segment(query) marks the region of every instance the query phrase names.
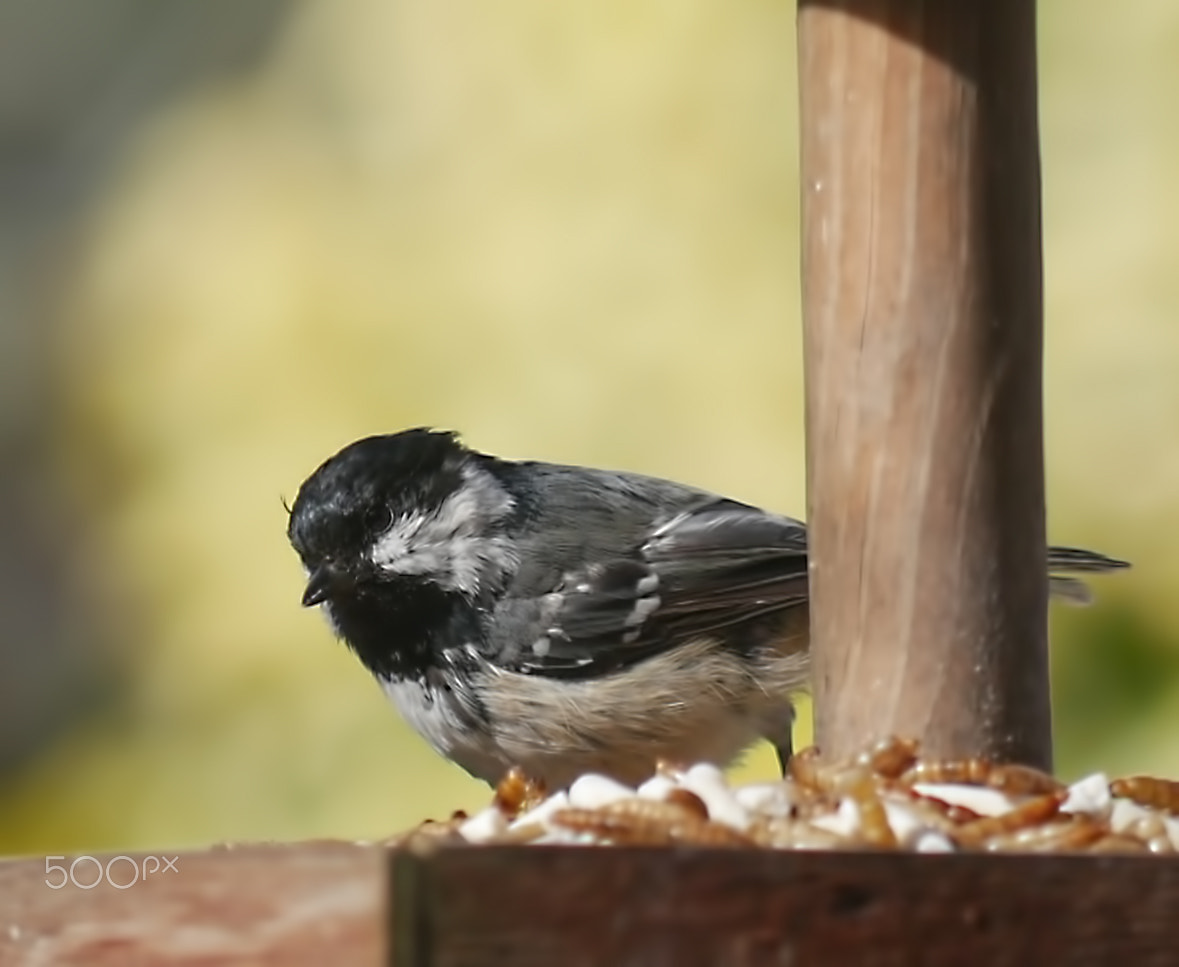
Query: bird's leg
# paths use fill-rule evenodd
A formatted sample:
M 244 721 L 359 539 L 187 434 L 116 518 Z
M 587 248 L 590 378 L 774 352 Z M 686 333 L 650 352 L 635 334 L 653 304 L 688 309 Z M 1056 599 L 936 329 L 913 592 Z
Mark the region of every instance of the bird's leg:
M 765 737 L 774 747 L 783 778 L 787 775 L 790 760 L 793 753 L 793 727 L 795 716 L 795 710 L 792 703 L 786 705 L 781 711 L 768 725 L 765 731 Z
M 774 745 L 783 779 L 788 775 L 789 763 L 792 755 L 792 738 L 788 736 L 784 743 Z

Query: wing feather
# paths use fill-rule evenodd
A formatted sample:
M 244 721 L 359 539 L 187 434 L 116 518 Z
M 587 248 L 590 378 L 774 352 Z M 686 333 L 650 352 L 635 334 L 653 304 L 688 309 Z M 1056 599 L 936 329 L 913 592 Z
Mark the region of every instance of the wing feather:
M 556 590 L 545 597 L 536 642 L 518 655 L 515 665 L 521 671 L 565 677 L 590 676 L 621 668 L 698 636 L 770 616 L 807 601 L 806 531 L 802 523 L 729 500 L 711 499 L 658 526 L 625 556 L 593 562 L 564 576 Z

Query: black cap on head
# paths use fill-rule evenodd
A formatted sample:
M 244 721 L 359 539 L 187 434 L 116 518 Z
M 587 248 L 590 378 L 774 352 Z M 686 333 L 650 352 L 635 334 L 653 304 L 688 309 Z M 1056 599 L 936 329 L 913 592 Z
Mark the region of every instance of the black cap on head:
M 397 515 L 440 505 L 461 483 L 461 468 L 469 454 L 453 432 L 416 428 L 393 434 L 368 437 L 348 445 L 317 468 L 300 488 L 290 514 L 287 536 L 307 567 L 314 569 L 328 559 L 345 559 L 363 552 Z

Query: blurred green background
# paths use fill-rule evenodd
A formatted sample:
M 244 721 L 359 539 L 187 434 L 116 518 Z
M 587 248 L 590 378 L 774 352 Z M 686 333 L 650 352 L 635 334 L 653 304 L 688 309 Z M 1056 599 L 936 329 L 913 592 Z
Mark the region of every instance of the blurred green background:
M 795 514 L 805 508 L 800 370 L 794 2 L 382 0 L 290 3 L 283 0 L 0 0 L 0 853 L 174 847 L 228 839 L 377 836 L 487 800 L 487 791 L 416 740 L 322 620 L 298 607 L 302 571 L 285 541 L 283 503 L 318 462 L 354 437 L 423 423 L 460 429 L 473 446 L 507 455 L 601 464 L 675 477 Z M 1094 769 L 1179 774 L 1179 416 L 1179 4 L 1141 0 L 1117 12 L 1092 0 L 1040 4 L 1048 329 L 1047 419 L 1051 537 L 1132 558 L 1137 570 L 1099 583 L 1096 607 L 1052 614 L 1058 765 L 1067 776 Z M 773 757 L 759 749 L 742 775 L 771 775 Z

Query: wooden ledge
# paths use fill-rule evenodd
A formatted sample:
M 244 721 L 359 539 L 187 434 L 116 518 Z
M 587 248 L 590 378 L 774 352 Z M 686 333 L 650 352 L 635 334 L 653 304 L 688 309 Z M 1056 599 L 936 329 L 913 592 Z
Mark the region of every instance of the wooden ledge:
M 393 856 L 393 964 L 436 965 L 560 964 L 575 967 L 598 965 L 898 965 L 972 965 L 1174 964 L 1179 956 L 1179 859 L 1138 856 L 853 853 L 545 847 L 440 849 L 420 856 L 403 850 Z
M 176 872 L 159 870 L 133 883 L 133 873 L 156 865 L 147 854 L 134 854 L 109 866 L 113 883 L 132 884 L 121 890 L 106 879 L 106 866 L 116 854 L 97 855 L 102 879 L 87 890 L 68 880 L 68 868 L 78 855 L 50 860 L 51 865 L 64 865 L 67 872 L 49 871 L 50 883 L 67 882 L 58 890 L 48 886 L 45 858 L 0 862 L 0 964 L 58 967 L 128 967 L 150 965 L 325 967 L 329 965 L 374 965 L 382 963 L 386 850 L 327 842 L 289 845 L 261 845 L 193 852 L 155 854 L 155 860 L 175 858 Z M 75 879 L 83 885 L 96 881 L 99 865 L 84 858 L 75 865 Z
M 844 965 L 1119 964 L 1146 967 L 1175 964 L 1179 936 L 1179 859 L 1133 856 L 837 853 L 678 849 L 542 847 L 449 847 L 393 850 L 325 842 L 181 853 L 174 873 L 158 873 L 123 890 L 103 881 L 93 888 L 47 886 L 44 858 L 0 862 L 0 965 L 113 965 L 373 965 L 390 961 L 399 967 L 559 964 L 564 965 Z M 97 865 L 87 860 L 75 869 L 80 882 L 92 882 Z M 121 884 L 132 867 L 122 859 L 112 869 Z

